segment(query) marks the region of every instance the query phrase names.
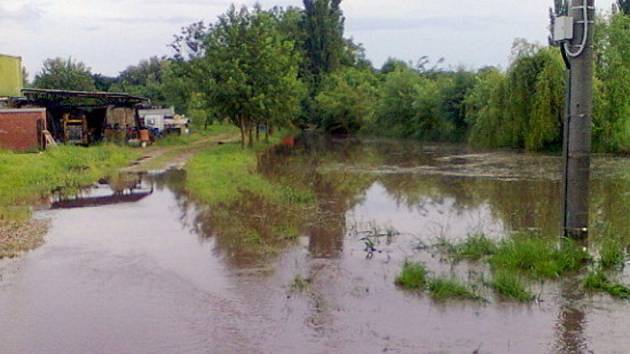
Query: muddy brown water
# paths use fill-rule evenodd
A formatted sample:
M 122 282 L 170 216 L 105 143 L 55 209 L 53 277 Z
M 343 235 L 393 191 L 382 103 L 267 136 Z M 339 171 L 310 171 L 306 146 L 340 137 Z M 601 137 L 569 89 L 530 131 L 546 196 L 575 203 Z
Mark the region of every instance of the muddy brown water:
M 308 142 L 304 145 L 261 155 L 260 171 L 268 177 L 290 176 L 294 183 L 308 184 L 317 196 L 317 216 L 297 226 L 301 237 L 278 247 L 271 257 L 257 257 L 240 249 L 226 237 L 232 231 L 185 192 L 186 171 L 179 169 L 115 179 L 73 198 L 55 197 L 52 209 L 38 212 L 37 217 L 52 219 L 45 245 L 18 259 L 0 261 L 0 353 L 474 353 L 624 353 L 630 351 L 630 303 L 580 292 L 578 275 L 551 282 L 529 284 L 540 299 L 532 304 L 519 304 L 499 299 L 487 290 L 481 290 L 488 303 L 431 300 L 428 295 L 405 292 L 393 285 L 404 259 L 423 261 L 435 274 L 453 274 L 467 281 L 489 271 L 479 264 L 449 264 L 430 246 L 440 237 L 456 240 L 479 231 L 498 238 L 512 231 L 534 229 L 549 233 L 559 232 L 559 159 L 552 156 L 472 152 L 460 147 L 377 141 L 324 143 Z M 592 245 L 612 233 L 629 238 L 630 160 L 600 156 L 594 160 Z M 381 233 L 385 236 L 374 238 L 376 253 L 367 258 L 363 236 Z M 305 289 L 295 290 L 290 286 L 298 276 L 311 282 Z M 617 276 L 628 284 L 630 276 L 624 271 Z M 244 220 L 230 220 L 237 226 Z M 260 220 L 271 225 L 275 220 Z

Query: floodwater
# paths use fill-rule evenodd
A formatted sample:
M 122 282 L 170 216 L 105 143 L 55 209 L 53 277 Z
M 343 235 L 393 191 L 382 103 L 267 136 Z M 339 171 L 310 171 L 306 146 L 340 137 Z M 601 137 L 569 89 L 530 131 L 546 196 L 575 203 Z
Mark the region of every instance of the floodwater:
M 435 302 L 426 295 L 406 292 L 393 285 L 404 259 L 423 261 L 435 274 L 452 274 L 470 280 L 489 270 L 476 264 L 449 265 L 431 245 L 440 237 L 457 240 L 480 231 L 497 238 L 516 230 L 540 230 L 546 233 L 559 233 L 559 158 L 506 152 L 478 153 L 458 147 L 379 141 L 322 143 L 306 140 L 291 148 L 279 148 L 260 156 L 259 171 L 269 178 L 305 186 L 318 197 L 309 217 L 296 219 L 248 202 L 222 213 L 199 205 L 185 192 L 186 172 L 180 168 L 153 174 L 121 176 L 74 197 L 54 196 L 50 209 L 38 212 L 37 217 L 52 220 L 45 245 L 17 259 L 0 261 L 0 353 L 486 353 L 623 353 L 629 351 L 630 305 L 626 302 L 580 292 L 576 275 L 552 282 L 530 284 L 540 299 L 531 304 L 516 304 L 483 292 L 488 302 Z M 630 159 L 599 157 L 594 162 L 592 189 L 593 245 L 613 232 L 630 240 Z M 262 253 L 232 241 L 239 230 L 259 230 L 263 236 L 277 224 L 297 228 L 301 237 L 273 245 L 273 252 Z M 373 234 L 376 251 L 368 257 L 362 237 Z M 310 281 L 303 290 L 291 287 L 297 277 Z M 623 271 L 618 278 L 629 283 L 630 275 Z M 300 225 L 286 225 L 286 219 Z

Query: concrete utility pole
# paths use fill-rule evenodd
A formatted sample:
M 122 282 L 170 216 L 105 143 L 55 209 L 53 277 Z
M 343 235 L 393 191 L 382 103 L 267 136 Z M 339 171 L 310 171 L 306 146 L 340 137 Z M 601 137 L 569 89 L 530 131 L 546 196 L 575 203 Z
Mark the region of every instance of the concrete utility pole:
M 563 145 L 564 165 L 563 192 L 563 224 L 565 236 L 573 238 L 584 238 L 588 237 L 589 215 L 589 198 L 590 164 L 592 125 L 593 91 L 593 38 L 595 14 L 594 0 L 570 0 L 568 18 L 559 18 L 568 27 L 564 29 L 564 38 L 554 38 L 561 41 L 562 51 L 568 68 L 567 113 L 564 123 L 564 141 Z

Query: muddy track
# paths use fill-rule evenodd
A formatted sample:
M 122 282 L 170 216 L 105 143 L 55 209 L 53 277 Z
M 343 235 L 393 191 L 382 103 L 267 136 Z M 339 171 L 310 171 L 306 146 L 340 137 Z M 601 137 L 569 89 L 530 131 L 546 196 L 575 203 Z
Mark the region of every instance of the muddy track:
M 238 138 L 237 134 L 229 133 L 226 133 L 204 138 L 186 145 L 166 146 L 155 146 L 146 149 L 144 155 L 131 165 L 121 170 L 121 172 L 130 173 L 136 173 L 154 170 L 162 170 L 172 166 L 183 165 L 198 152 L 204 149 L 220 144 L 237 142 Z

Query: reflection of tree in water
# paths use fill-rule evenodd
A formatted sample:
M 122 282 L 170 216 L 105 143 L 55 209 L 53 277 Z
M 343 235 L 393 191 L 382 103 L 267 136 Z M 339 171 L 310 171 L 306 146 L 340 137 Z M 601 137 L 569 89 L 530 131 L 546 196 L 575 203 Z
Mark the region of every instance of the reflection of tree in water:
M 454 154 L 462 151 L 455 147 L 446 147 L 446 152 L 437 147 L 423 147 L 418 144 L 383 142 L 362 144 L 355 141 L 333 141 L 311 136 L 299 139 L 294 147 L 278 146 L 259 155 L 258 170 L 265 178 L 278 184 L 308 191 L 316 197 L 313 205 L 299 207 L 276 205 L 252 196 L 243 197 L 232 205 L 198 211 L 185 193 L 185 171 L 173 171 L 153 178 L 158 189 L 167 184 L 174 193 L 182 214 L 181 221 L 190 220 L 190 225 L 204 238 L 214 237 L 217 243 L 217 250 L 233 259 L 257 259 L 262 251 L 267 252 L 280 249 L 295 237 L 277 237 L 281 235 L 305 235 L 309 237 L 309 250 L 314 257 L 337 257 L 343 249 L 347 212 L 362 202 L 369 187 L 377 180 L 398 204 L 422 212 L 423 208 L 444 203 L 448 199 L 456 212 L 461 213 L 487 206 L 495 219 L 500 219 L 509 230 L 536 228 L 547 234 L 558 233 L 560 224 L 559 182 L 549 179 L 521 179 L 505 180 L 457 175 L 406 173 L 362 173 L 362 167 L 379 168 L 384 165 L 406 167 L 437 164 L 435 159 L 446 153 Z M 593 181 L 593 220 L 606 220 L 607 228 L 627 234 L 630 229 L 630 219 L 624 215 L 630 194 L 630 183 L 624 178 L 601 178 Z M 256 252 L 250 252 L 257 245 L 264 245 Z
M 258 262 L 266 256 L 275 254 L 283 248 L 292 243 L 299 234 L 309 236 L 309 249 L 314 257 L 336 257 L 343 249 L 343 242 L 346 230 L 346 212 L 362 201 L 362 193 L 373 183 L 373 179 L 342 172 L 321 173 L 320 168 L 323 164 L 341 162 L 353 159 L 356 149 L 349 149 L 345 142 L 335 143 L 317 141 L 314 145 L 299 139 L 294 147 L 279 146 L 259 154 L 257 172 L 273 183 L 316 196 L 312 201 L 305 203 L 290 203 L 286 205 L 269 200 L 257 195 L 242 193 L 236 201 L 227 205 L 202 208 L 198 210 L 191 226 L 203 238 L 213 238 L 216 244 L 216 250 L 235 266 L 247 266 Z M 183 182 L 180 186 L 176 180 L 174 194 L 184 197 L 177 197 L 179 205 L 185 216 L 190 203 L 185 196 Z M 321 149 L 325 146 L 325 154 Z

